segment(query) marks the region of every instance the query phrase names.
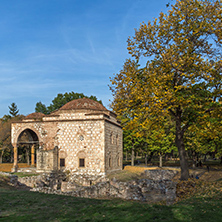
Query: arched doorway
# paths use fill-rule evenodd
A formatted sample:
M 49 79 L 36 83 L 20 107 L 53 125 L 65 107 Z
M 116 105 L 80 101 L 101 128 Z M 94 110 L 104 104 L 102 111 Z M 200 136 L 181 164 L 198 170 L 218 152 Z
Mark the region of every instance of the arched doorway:
M 39 146 L 39 139 L 36 133 L 32 130 L 28 128 L 26 129 L 25 129 L 18 135 L 16 144 L 13 144 L 14 148 L 14 163 L 13 170 L 14 172 L 17 171 L 18 167 L 18 162 L 25 161 L 26 161 L 26 163 L 32 167 L 35 167 L 36 157 L 36 150 Z

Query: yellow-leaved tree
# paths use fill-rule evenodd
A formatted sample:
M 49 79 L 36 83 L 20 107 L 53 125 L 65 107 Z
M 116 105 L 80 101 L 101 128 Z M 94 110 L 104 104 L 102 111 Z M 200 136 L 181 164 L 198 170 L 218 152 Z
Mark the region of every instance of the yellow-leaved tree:
M 142 127 L 146 128 L 152 120 L 157 124 L 163 117 L 170 118 L 174 122 L 175 128 L 175 143 L 179 153 L 181 169 L 181 179 L 185 180 L 189 178 L 188 162 L 186 158 L 186 151 L 184 143 L 184 135 L 189 128 L 200 121 L 207 120 L 209 115 L 216 110 L 221 110 L 222 80 L 222 16 L 222 0 L 177 0 L 176 2 L 166 14 L 161 12 L 158 18 L 151 22 L 141 24 L 139 29 L 135 31 L 135 36 L 128 38 L 128 50 L 132 57 L 125 62 L 122 70 L 111 79 L 113 95 L 114 95 L 113 108 L 118 114 L 130 113 L 140 121 Z M 141 68 L 140 63 L 146 59 L 146 65 Z

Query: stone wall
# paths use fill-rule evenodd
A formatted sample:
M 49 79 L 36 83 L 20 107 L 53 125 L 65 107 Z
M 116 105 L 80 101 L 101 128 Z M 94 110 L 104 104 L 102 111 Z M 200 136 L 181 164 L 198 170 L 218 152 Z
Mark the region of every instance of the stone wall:
M 58 169 L 58 147 L 53 148 L 55 149 L 49 150 L 37 149 L 36 156 L 37 154 L 37 172 L 46 172 L 57 171 Z
M 173 203 L 176 197 L 176 183 L 169 180 L 163 180 L 157 181 L 146 179 L 139 180 L 128 182 L 109 181 L 101 182 L 89 187 L 85 187 L 74 184 L 70 187 L 66 182 L 62 182 L 61 189 L 62 193 L 67 193 L 72 196 L 88 198 L 119 198 L 127 200 L 132 200 L 150 202 L 158 202 L 163 201 L 168 203 Z M 35 191 L 41 191 L 41 188 L 36 188 Z
M 63 154 L 65 157 L 65 169 L 70 171 L 71 173 L 82 174 L 90 174 L 88 175 L 98 174 L 100 175 L 105 173 L 104 162 L 104 120 L 85 120 L 83 121 L 71 121 L 63 122 L 59 123 L 58 141 L 59 147 L 60 159 Z M 84 159 L 84 166 L 80 166 L 80 159 Z
M 110 173 L 114 171 L 122 170 L 122 166 L 123 154 L 122 149 L 123 149 L 122 145 L 123 141 L 122 136 L 122 129 L 114 124 L 107 121 L 105 123 L 105 168 L 107 173 Z
M 132 200 L 150 202 L 158 202 L 162 201 L 168 204 L 173 203 L 176 197 L 176 183 L 168 179 L 171 178 L 177 174 L 177 172 L 171 172 L 166 170 L 156 171 L 153 170 L 153 172 L 145 172 L 149 175 L 152 175 L 154 179 L 150 179 L 146 178 L 127 182 L 123 182 L 117 181 L 115 179 L 111 181 L 104 177 L 95 177 L 93 182 L 98 181 L 93 185 L 89 184 L 80 185 L 78 179 L 82 179 L 73 174 L 74 178 L 72 178 L 72 175 L 67 175 L 63 173 L 51 173 L 49 174 L 45 173 L 38 176 L 29 177 L 17 178 L 17 182 L 15 176 L 13 179 L 15 185 L 25 185 L 33 189 L 32 191 L 57 194 L 68 195 L 77 197 L 92 198 L 119 198 L 127 200 Z

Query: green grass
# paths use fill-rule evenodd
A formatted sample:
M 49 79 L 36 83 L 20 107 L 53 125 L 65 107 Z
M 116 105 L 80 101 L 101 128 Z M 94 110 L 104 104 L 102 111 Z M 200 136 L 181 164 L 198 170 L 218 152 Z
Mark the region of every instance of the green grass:
M 17 173 L 12 173 L 10 174 L 17 175 L 19 177 L 25 177 L 34 176 L 38 176 L 39 174 L 39 173 L 25 172 L 15 172 Z
M 176 205 L 167 206 L 155 204 L 155 205 L 130 201 L 116 200 L 104 200 L 86 199 L 67 196 L 37 193 L 19 190 L 0 188 L 0 220 L 5 222 L 10 221 L 20 222 L 33 221 L 68 221 L 66 222 L 75 221 L 123 221 L 131 222 L 150 221 L 200 221 L 217 222 L 221 221 L 222 215 L 222 195 L 220 192 L 208 197 L 206 195 L 194 197 L 177 203 Z

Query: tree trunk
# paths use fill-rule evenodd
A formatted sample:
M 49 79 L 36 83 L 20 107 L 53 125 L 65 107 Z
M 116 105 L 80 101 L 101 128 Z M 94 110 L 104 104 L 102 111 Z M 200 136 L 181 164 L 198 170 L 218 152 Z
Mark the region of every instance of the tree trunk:
M 192 167 L 195 168 L 196 168 L 196 156 L 195 152 L 192 152 Z
M 151 162 L 153 156 L 153 152 L 152 151 L 148 159 L 148 162 Z
M 125 159 L 127 162 L 128 158 L 128 152 L 126 151 Z
M 193 168 L 196 168 L 196 161 L 194 157 L 192 163 Z
M 162 167 L 162 155 L 160 155 L 159 158 L 159 167 L 163 168 Z
M 135 155 L 134 146 L 132 147 L 131 160 L 131 166 L 134 166 Z
M 2 158 L 3 154 L 1 152 L 0 157 L 0 165 L 2 162 Z
M 188 180 L 189 176 L 189 169 L 188 162 L 186 158 L 186 153 L 184 144 L 183 140 L 184 132 L 182 129 L 181 124 L 181 116 L 182 112 L 180 108 L 179 107 L 177 111 L 176 122 L 176 147 L 177 145 L 180 160 L 181 174 L 181 180 Z
M 2 163 L 4 152 L 6 150 L 2 149 L 2 151 L 0 155 L 0 163 Z
M 207 154 L 205 154 L 204 157 L 204 162 L 206 162 L 206 158 Z
M 137 161 L 138 157 L 138 152 L 136 152 L 136 156 L 135 158 Z
M 148 161 L 146 160 L 148 160 L 148 156 L 149 155 L 145 154 L 145 165 L 147 166 Z

